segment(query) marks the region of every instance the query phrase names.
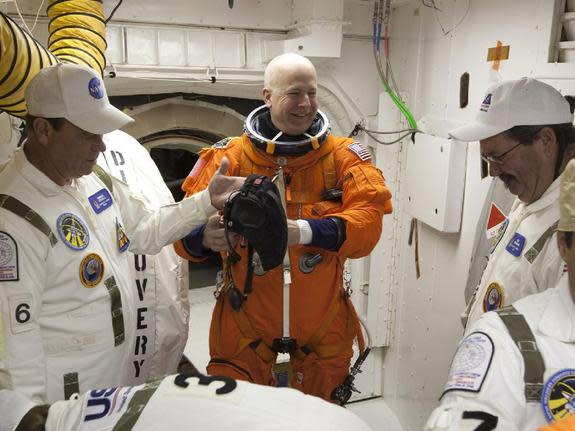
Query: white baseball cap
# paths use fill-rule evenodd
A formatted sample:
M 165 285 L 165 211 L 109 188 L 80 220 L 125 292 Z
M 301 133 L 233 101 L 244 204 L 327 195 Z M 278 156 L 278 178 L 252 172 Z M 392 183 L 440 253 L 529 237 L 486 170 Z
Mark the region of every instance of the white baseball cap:
M 489 138 L 517 126 L 573 123 L 573 115 L 570 110 L 570 106 L 566 99 L 555 89 L 549 85 L 532 78 L 522 78 L 518 80 L 504 81 L 491 86 L 487 90 L 480 107 L 475 122 L 458 128 L 449 132 L 450 137 L 462 141 L 477 141 Z
M 135 120 L 110 104 L 102 79 L 95 71 L 89 68 L 73 64 L 60 64 L 41 69 L 27 87 L 25 95 L 28 113 L 33 116 L 44 118 L 64 118 L 81 129 L 91 133 L 101 135 L 118 129 Z

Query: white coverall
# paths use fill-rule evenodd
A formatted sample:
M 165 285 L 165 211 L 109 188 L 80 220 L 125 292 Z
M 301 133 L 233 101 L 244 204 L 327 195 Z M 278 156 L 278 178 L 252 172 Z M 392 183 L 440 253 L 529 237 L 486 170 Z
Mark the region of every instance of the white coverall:
M 114 429 L 124 429 L 120 425 L 136 421 L 134 427 L 125 427 L 134 431 L 185 430 L 219 431 L 227 430 L 274 431 L 368 431 L 372 429 L 352 412 L 313 396 L 306 395 L 294 389 L 269 387 L 226 378 L 227 384 L 218 378 L 202 376 L 203 385 L 197 377 L 187 377 L 181 382 L 185 387 L 176 384 L 176 376 L 168 376 L 159 383 L 144 385 L 134 388 L 122 388 L 106 391 L 91 391 L 78 399 L 58 402 L 51 406 L 45 431 L 106 431 Z M 216 389 L 223 393 L 217 394 Z
M 518 348 L 498 314 L 490 311 L 471 325 L 469 335 L 462 340 L 454 357 L 440 406 L 435 409 L 427 423 L 425 430 L 461 431 L 478 429 L 482 416 L 491 415 L 497 418 L 497 428 L 482 428 L 510 431 L 536 430 L 547 423 L 541 402 L 525 402 L 524 361 Z M 517 311 L 523 315 L 532 331 L 545 365 L 544 384 L 548 386 L 550 377 L 561 370 L 575 368 L 575 304 L 569 292 L 568 277 L 563 276 L 557 287 L 522 299 L 513 304 Z M 464 412 L 475 412 L 472 416 Z
M 136 307 L 137 290 L 133 286 L 130 257 L 119 247 L 126 244 L 122 226 L 129 237 L 131 250 L 136 253 L 157 253 L 166 245 L 184 236 L 215 213 L 207 193 L 155 210 L 147 206 L 143 199 L 131 192 L 126 184 L 113 178 L 113 196 L 109 195 L 102 182 L 95 174 L 84 176 L 63 187 L 57 185 L 30 163 L 21 148 L 15 152 L 10 161 L 0 168 L 0 193 L 12 196 L 36 211 L 46 222 L 58 240 L 53 247 L 47 236 L 24 219 L 0 207 L 0 392 L 0 431 L 12 430 L 34 403 L 50 403 L 65 398 L 65 388 L 81 393 L 93 388 L 127 385 L 134 370 L 133 355 L 138 352 L 144 356 L 152 352 L 143 339 L 136 338 L 137 329 L 144 329 L 147 310 Z M 103 271 L 94 271 L 95 264 L 99 258 L 103 264 Z M 90 288 L 86 280 L 96 284 Z
M 559 220 L 559 179 L 556 179 L 538 200 L 528 205 L 517 199 L 513 204 L 506 229 L 490 257 L 479 284 L 468 306 L 468 316 L 465 334 L 469 333 L 470 324 L 479 318 L 484 312 L 504 307 L 528 295 L 543 291 L 549 286 L 556 286 L 563 271 L 563 262 L 560 257 L 556 243 L 555 235 L 550 235 L 532 264 L 525 255 L 551 226 Z M 499 300 L 499 305 L 492 308 L 485 305 L 491 299 Z M 511 244 L 515 239 L 515 244 Z
M 138 330 L 136 336 L 145 337 L 148 348 L 152 350 L 145 358 L 141 355 L 135 355 L 134 359 L 139 365 L 139 378 L 135 376 L 136 366 L 129 385 L 135 385 L 175 373 L 187 341 L 189 318 L 189 309 L 188 292 L 189 287 L 188 262 L 177 256 L 172 245 L 168 245 L 155 255 L 137 255 L 128 251 L 132 272 L 132 285 L 137 291 L 136 301 L 138 309 L 146 308 L 145 318 L 146 328 Z M 112 175 L 128 184 L 130 190 L 139 195 L 153 208 L 158 208 L 163 205 L 174 203 L 172 195 L 148 151 L 134 138 L 125 132 L 119 130 L 103 135 L 106 151 L 99 156 L 98 164 Z

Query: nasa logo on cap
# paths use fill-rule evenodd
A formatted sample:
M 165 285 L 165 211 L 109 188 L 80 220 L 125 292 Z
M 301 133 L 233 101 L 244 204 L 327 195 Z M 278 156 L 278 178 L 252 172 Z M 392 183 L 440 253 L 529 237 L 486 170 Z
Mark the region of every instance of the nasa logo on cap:
M 491 101 L 492 95 L 490 92 L 489 94 L 487 94 L 483 101 L 481 105 L 480 110 L 484 112 L 488 112 L 487 111 L 491 105 Z
M 104 91 L 103 87 L 102 82 L 99 78 L 95 77 L 93 77 L 89 82 L 88 88 L 91 96 L 96 99 L 102 99 L 104 96 Z

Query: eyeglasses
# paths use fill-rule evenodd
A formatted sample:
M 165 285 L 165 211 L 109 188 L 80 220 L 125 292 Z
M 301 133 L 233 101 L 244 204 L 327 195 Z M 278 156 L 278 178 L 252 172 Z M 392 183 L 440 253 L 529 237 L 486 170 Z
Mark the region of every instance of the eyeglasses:
M 507 155 L 516 148 L 523 144 L 520 142 L 508 150 L 497 156 L 493 156 L 481 154 L 481 158 L 484 162 L 489 163 L 499 164 L 503 164 L 506 155 Z

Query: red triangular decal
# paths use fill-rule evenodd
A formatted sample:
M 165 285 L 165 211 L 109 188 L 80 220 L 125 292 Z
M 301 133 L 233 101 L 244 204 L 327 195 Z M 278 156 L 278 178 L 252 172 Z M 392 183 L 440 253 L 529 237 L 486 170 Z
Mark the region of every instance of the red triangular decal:
M 486 230 L 489 230 L 494 227 L 498 225 L 506 220 L 506 217 L 497 206 L 493 203 L 492 202 L 490 212 L 487 223 Z

